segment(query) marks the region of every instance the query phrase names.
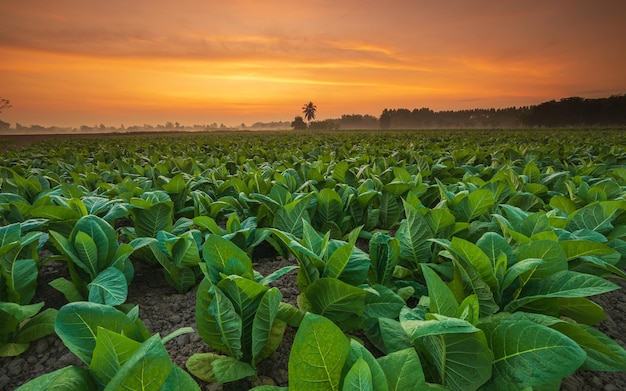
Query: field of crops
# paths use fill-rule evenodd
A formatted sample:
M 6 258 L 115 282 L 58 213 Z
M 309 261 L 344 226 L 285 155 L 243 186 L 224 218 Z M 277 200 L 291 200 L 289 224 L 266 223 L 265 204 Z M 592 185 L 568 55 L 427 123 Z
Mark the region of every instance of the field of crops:
M 66 390 L 140 389 L 145 390 L 206 389 L 208 383 L 255 386 L 257 391 L 287 389 L 287 384 L 260 385 L 259 370 L 279 347 L 287 330 L 296 333 L 288 353 L 288 389 L 293 390 L 422 390 L 433 388 L 455 390 L 560 390 L 562 379 L 578 371 L 626 372 L 626 350 L 596 326 L 605 318 L 605 308 L 589 298 L 617 290 L 616 282 L 626 279 L 626 130 L 585 130 L 284 133 L 216 133 L 165 135 L 115 135 L 98 138 L 53 138 L 18 149 L 9 147 L 0 153 L 0 364 L 9 366 L 13 357 L 28 355 L 37 341 L 54 333 L 80 361 L 31 380 L 19 390 L 41 390 L 54 385 Z M 173 295 L 195 295 L 195 320 L 166 335 L 143 324 L 141 308 L 128 300 L 133 285 L 141 282 L 138 267 L 159 271 Z M 194 334 L 208 347 L 186 359 L 185 369 L 173 362 L 165 344 Z M 64 299 L 57 307 L 42 303 L 40 271 L 52 267 L 63 272 L 49 283 Z M 274 270 L 260 267 L 260 250 L 289 262 Z M 279 281 L 293 277 L 298 299 L 287 301 Z

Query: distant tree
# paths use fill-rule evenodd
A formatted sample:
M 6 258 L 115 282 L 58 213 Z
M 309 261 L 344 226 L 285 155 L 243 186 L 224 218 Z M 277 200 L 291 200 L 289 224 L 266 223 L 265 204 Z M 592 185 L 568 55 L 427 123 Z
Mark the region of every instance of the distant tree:
M 312 102 L 308 102 L 310 103 L 303 105 L 302 110 L 303 113 L 308 123 L 310 124 L 311 120 L 315 119 L 315 115 L 317 108 Z
M 293 122 L 291 122 L 291 127 L 295 130 L 303 130 L 307 128 L 307 124 L 304 122 L 303 117 L 299 116 L 296 116 Z
M 10 100 L 2 98 L 0 98 L 0 113 L 2 113 L 4 109 L 7 109 L 12 107 Z

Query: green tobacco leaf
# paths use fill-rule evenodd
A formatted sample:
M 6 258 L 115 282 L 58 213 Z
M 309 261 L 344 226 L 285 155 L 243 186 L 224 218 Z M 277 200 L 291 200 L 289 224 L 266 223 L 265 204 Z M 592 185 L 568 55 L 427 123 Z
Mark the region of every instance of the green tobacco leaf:
M 372 374 L 368 365 L 361 357 L 350 368 L 343 380 L 343 384 L 342 391 L 374 391 L 374 386 L 372 380 Z
M 569 216 L 566 227 L 570 231 L 576 231 L 582 229 L 587 229 L 601 233 L 606 234 L 611 231 L 614 227 L 612 223 L 617 216 L 626 209 L 626 201 L 604 201 L 591 203 L 578 210 Z
M 94 269 L 96 272 L 93 277 L 107 266 L 116 250 L 118 246 L 117 234 L 113 227 L 100 217 L 93 215 L 88 215 L 79 219 L 74 227 L 70 236 L 70 241 L 74 243 L 74 247 L 78 252 L 77 245 L 77 240 L 78 234 L 82 232 L 87 235 L 96 247 L 97 260 L 94 264 Z M 89 253 L 93 252 L 93 249 L 86 248 Z
M 265 292 L 259 304 L 254 317 L 252 331 L 252 353 L 253 363 L 257 363 L 261 359 L 260 354 L 271 339 L 272 329 L 279 309 L 279 305 L 282 299 L 282 295 L 279 289 L 275 287 Z
M 369 252 L 371 261 L 370 276 L 371 281 L 382 285 L 386 285 L 390 283 L 393 275 L 394 270 L 399 261 L 400 253 L 400 244 L 398 238 L 393 238 L 388 235 L 377 232 L 372 237 L 369 242 Z
M 68 366 L 58 370 L 42 375 L 24 384 L 16 389 L 16 391 L 28 391 L 51 390 L 68 390 L 95 391 L 98 389 L 94 381 L 87 368 L 74 366 Z
M 208 308 L 208 313 L 213 319 L 212 324 L 214 328 L 213 333 L 221 340 L 222 346 L 226 348 L 225 353 L 236 359 L 242 358 L 242 347 L 241 343 L 242 329 L 242 320 L 232 303 L 217 286 L 211 286 L 209 290 L 209 295 L 213 296 Z M 211 346 L 218 347 L 207 341 Z
M 559 242 L 559 243 L 565 254 L 568 261 L 581 257 L 588 256 L 600 256 L 614 254 L 618 252 L 604 244 L 585 240 L 567 240 Z
M 325 317 L 309 313 L 304 318 L 295 337 L 289 359 L 288 369 L 290 390 L 297 391 L 328 390 L 338 390 L 341 378 L 341 371 L 350 349 L 350 343 L 340 329 Z
M 488 213 L 495 203 L 494 195 L 491 190 L 485 189 L 480 189 L 470 193 L 467 197 L 463 198 L 454 209 L 458 213 L 462 220 L 468 222 L 481 216 L 484 214 Z
M 68 302 L 75 302 L 84 300 L 83 296 L 73 283 L 63 277 L 61 277 L 49 282 L 50 286 L 62 293 Z
M 530 258 L 542 259 L 544 263 L 538 266 L 531 278 L 541 278 L 555 273 L 561 271 L 568 269 L 567 257 L 558 242 L 551 240 L 537 240 L 529 243 L 520 245 L 517 250 L 516 254 L 518 261 Z
M 15 342 L 22 343 L 29 343 L 54 333 L 54 323 L 59 310 L 48 308 L 29 319 L 24 323 L 22 324 L 18 333 L 14 338 Z
M 397 319 L 402 308 L 406 305 L 403 299 L 391 289 L 379 284 L 375 284 L 371 288 L 375 290 L 378 294 L 370 293 L 367 294 L 365 300 L 365 308 L 364 312 L 365 316 L 372 318 L 379 318 L 381 317 L 393 319 Z
M 168 376 L 162 386 L 160 390 L 179 390 L 200 391 L 200 387 L 189 374 L 181 368 L 175 365 L 173 365 L 171 370 Z
M 245 362 L 239 361 L 231 357 L 224 357 L 223 356 L 212 361 L 213 372 L 218 383 L 222 384 L 236 381 L 248 377 L 256 376 L 256 370 L 249 364 Z
M 427 363 L 434 368 L 440 379 L 442 384 L 453 391 L 459 391 L 476 390 L 492 376 L 492 370 L 493 354 L 489 348 L 484 333 L 480 330 L 472 333 L 450 333 L 426 336 L 418 342 L 427 358 Z
M 115 332 L 98 327 L 98 331 L 92 360 L 89 367 L 100 386 L 104 388 L 118 372 L 123 365 L 127 362 L 140 347 L 141 343 L 133 340 Z
M 351 322 L 362 315 L 364 310 L 366 291 L 348 284 L 336 279 L 324 278 L 320 278 L 312 284 L 308 286 L 304 293 L 310 303 L 312 312 L 325 316 L 341 326 L 345 321 L 345 326 L 350 326 Z
M 310 217 L 307 209 L 310 204 L 310 197 L 304 197 L 291 202 L 276 211 L 272 226 L 279 230 L 286 232 L 295 236 L 301 238 L 303 234 L 303 221 L 310 222 Z
M 388 389 L 394 391 L 409 390 L 422 391 L 428 389 L 419 357 L 413 347 L 388 354 L 377 359 L 385 375 L 388 385 Z
M 550 327 L 562 333 L 576 342 L 586 353 L 586 360 L 580 369 L 591 371 L 607 371 L 620 372 L 626 370 L 626 351 L 617 343 L 604 334 L 593 327 L 560 321 Z
M 158 335 L 157 334 L 145 341 L 125 363 L 106 386 L 105 391 L 121 390 L 124 389 L 131 390 L 160 391 L 174 365 L 172 363 L 169 356 Z
M 608 292 L 619 289 L 618 286 L 602 278 L 596 276 L 565 270 L 546 277 L 541 279 L 534 279 L 528 282 L 523 289 L 518 299 L 511 302 L 505 307 L 505 311 L 512 312 L 525 305 L 537 300 L 547 298 L 571 298 L 591 296 Z
M 87 234 L 79 230 L 76 235 L 74 242 L 74 248 L 78 256 L 87 267 L 91 278 L 94 280 L 100 271 L 98 261 L 98 249 L 92 238 Z
M 587 325 L 594 325 L 605 319 L 605 314 L 604 310 L 600 305 L 589 299 L 584 297 L 577 298 L 558 298 L 559 315 L 568 317 L 579 323 Z
M 346 375 L 344 377 L 344 389 L 345 389 L 349 374 L 358 362 L 363 361 L 367 367 L 367 371 L 370 375 L 370 380 L 366 383 L 371 385 L 369 389 L 380 391 L 388 391 L 388 387 L 383 370 L 370 351 L 365 348 L 362 344 L 351 338 L 350 343 L 350 352 L 344 364 L 343 371 Z M 358 380 L 351 387 L 357 384 L 364 384 Z M 358 371 L 360 372 L 364 372 L 364 367 Z
M 86 364 L 90 364 L 93 352 L 95 348 L 98 327 L 100 327 L 122 334 L 136 341 L 140 342 L 145 339 L 141 331 L 133 321 L 122 312 L 111 306 L 88 302 L 76 302 L 65 305 L 59 311 L 55 323 L 55 330 L 66 346 Z
M 483 281 L 493 290 L 497 289 L 498 285 L 498 282 L 495 276 L 495 265 L 480 247 L 466 240 L 457 237 L 453 237 L 451 243 L 451 249 L 462 258 L 464 262 L 471 264 L 478 273 Z
M 252 263 L 247 253 L 238 247 L 232 242 L 217 235 L 209 234 L 202 248 L 202 254 L 203 258 L 209 267 L 211 278 L 215 284 L 220 280 L 219 273 L 223 273 L 231 259 L 235 259 L 243 265 L 246 271 L 245 275 L 249 278 L 253 278 L 253 272 Z
M 134 221 L 137 237 L 155 237 L 160 230 L 170 232 L 173 225 L 173 203 L 170 201 L 166 201 L 157 203 L 145 209 L 131 209 L 132 213 L 135 217 Z
M 218 354 L 212 353 L 195 353 L 187 360 L 185 365 L 189 372 L 198 378 L 206 382 L 212 383 L 217 382 L 213 369 L 212 362 L 220 358 L 225 357 Z
M 341 221 L 343 217 L 343 203 L 341 198 L 337 192 L 333 189 L 325 188 L 315 194 L 317 201 L 315 212 L 313 216 L 313 222 L 316 227 L 320 228 L 324 226 L 328 223 L 336 223 Z
M 550 383 L 568 376 L 581 366 L 585 360 L 586 354 L 574 341 L 560 333 L 545 326 L 521 319 L 511 320 L 495 320 L 480 324 L 480 328 L 484 331 L 494 355 L 492 378 L 487 385 L 487 390 L 521 390 Z
M 33 259 L 20 259 L 12 262 L 8 275 L 6 275 L 6 282 L 10 301 L 25 305 L 31 302 L 31 301 L 34 296 L 37 284 L 38 268 L 36 261 Z
M 404 206 L 406 218 L 400 225 L 396 233 L 396 237 L 399 241 L 400 245 L 400 258 L 413 264 L 417 264 L 423 262 L 428 262 L 431 257 L 431 250 L 432 242 L 428 240 L 433 238 L 433 233 L 425 217 L 415 208 L 406 202 L 404 202 Z
M 400 322 L 410 340 L 414 343 L 420 338 L 433 335 L 451 334 L 474 333 L 480 331 L 474 325 L 464 320 L 452 317 L 449 317 L 437 314 L 427 314 L 426 320 L 410 319 L 407 315 L 406 311 L 403 311 L 400 316 Z
M 97 277 L 88 285 L 89 295 L 89 301 L 91 302 L 113 306 L 123 304 L 126 300 L 128 293 L 128 283 L 123 272 L 118 269 L 113 267 L 109 267 L 97 275 Z
M 452 317 L 457 316 L 459 305 L 453 293 L 447 285 L 443 281 L 436 272 L 431 269 L 427 264 L 422 264 L 422 270 L 428 289 L 428 293 L 430 300 L 430 312 Z

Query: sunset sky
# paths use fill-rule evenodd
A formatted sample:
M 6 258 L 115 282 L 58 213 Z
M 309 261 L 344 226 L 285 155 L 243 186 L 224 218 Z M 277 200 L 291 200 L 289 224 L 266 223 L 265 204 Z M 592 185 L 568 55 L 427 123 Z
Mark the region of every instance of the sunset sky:
M 259 121 L 291 121 L 308 101 L 316 103 L 318 120 L 356 113 L 379 116 L 384 108 L 428 108 L 439 110 L 521 106 L 572 96 L 592 98 L 626 93 L 626 0 L 546 0 L 338 1 L 157 0 L 147 1 L 121 0 L 94 1 L 78 0 L 48 0 L 4 1 L 0 3 L 0 98 L 10 99 L 13 107 L 0 114 L 1 119 L 14 125 L 73 126 L 103 124 L 109 126 L 155 124 L 178 121 L 186 125 L 220 122 L 230 126 Z

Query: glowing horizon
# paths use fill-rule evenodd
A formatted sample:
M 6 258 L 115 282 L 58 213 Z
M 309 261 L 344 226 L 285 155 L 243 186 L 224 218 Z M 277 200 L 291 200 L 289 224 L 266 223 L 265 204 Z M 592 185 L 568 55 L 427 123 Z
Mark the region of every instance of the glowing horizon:
M 103 124 L 109 126 L 155 124 L 171 121 L 187 125 L 215 123 L 234 124 L 293 120 L 303 103 L 313 101 L 318 107 L 318 120 L 356 113 L 379 116 L 384 108 L 429 108 L 436 110 L 518 107 L 571 96 L 600 97 L 626 93 L 626 54 L 621 48 L 626 26 L 621 19 L 626 12 L 626 2 L 607 0 L 586 4 L 556 1 L 545 4 L 536 0 L 522 4 L 481 3 L 483 8 L 459 0 L 436 4 L 402 1 L 385 2 L 323 1 L 306 5 L 269 1 L 262 4 L 241 0 L 227 3 L 189 0 L 173 4 L 131 4 L 120 0 L 94 4 L 73 0 L 54 2 L 36 0 L 23 4 L 3 4 L 0 23 L 0 97 L 10 99 L 13 107 L 0 114 L 0 119 L 13 125 L 72 126 Z

